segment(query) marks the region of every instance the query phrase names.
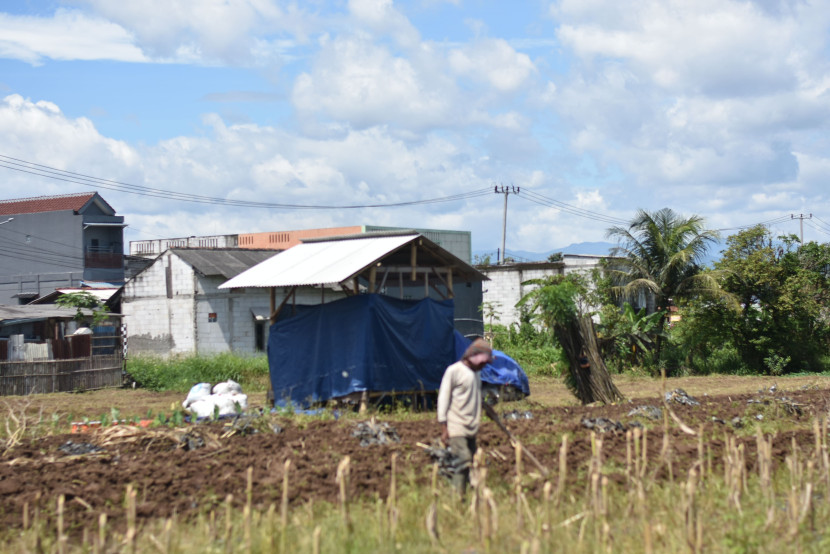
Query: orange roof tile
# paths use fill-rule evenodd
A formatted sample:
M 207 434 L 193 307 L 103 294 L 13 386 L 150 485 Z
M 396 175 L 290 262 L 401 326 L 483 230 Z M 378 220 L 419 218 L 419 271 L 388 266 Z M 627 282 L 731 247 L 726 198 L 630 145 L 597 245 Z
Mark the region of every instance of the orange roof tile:
M 89 202 L 97 193 L 94 192 L 90 193 L 80 193 L 52 196 L 47 196 L 18 199 L 0 200 L 0 215 L 8 215 L 34 213 L 67 210 L 72 210 L 76 212 Z

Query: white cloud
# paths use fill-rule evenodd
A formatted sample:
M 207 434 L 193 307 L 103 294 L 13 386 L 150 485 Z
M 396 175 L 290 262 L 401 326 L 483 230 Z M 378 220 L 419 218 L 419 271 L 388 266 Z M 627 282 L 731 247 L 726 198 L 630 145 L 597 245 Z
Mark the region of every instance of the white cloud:
M 558 79 L 554 105 L 569 127 L 573 150 L 616 169 L 629 189 L 615 194 L 628 205 L 650 208 L 681 205 L 685 211 L 706 213 L 734 209 L 767 209 L 776 203 L 784 211 L 802 200 L 804 192 L 780 196 L 766 192 L 766 187 L 807 187 L 800 172 L 802 159 L 793 154 L 816 142 L 813 136 L 824 132 L 830 123 L 830 106 L 826 101 L 830 71 L 825 56 L 830 9 L 799 2 L 775 6 L 726 1 L 651 1 L 623 5 L 615 2 L 566 0 L 555 5 L 550 13 L 561 23 L 557 35 L 578 57 L 567 79 Z M 812 149 L 812 154 L 822 160 L 826 154 Z M 753 194 L 761 194 L 756 201 L 746 204 Z M 814 184 L 811 194 L 819 193 Z
M 283 7 L 270 0 L 202 0 L 198 2 L 183 0 L 145 0 L 141 2 L 112 2 L 108 0 L 67 0 L 65 4 L 75 4 L 74 8 L 57 10 L 52 15 L 24 16 L 0 14 L 0 56 L 40 64 L 44 58 L 59 60 L 111 60 L 131 62 L 175 62 L 179 63 L 259 65 L 278 63 L 292 58 L 291 50 L 299 43 L 304 43 L 319 26 L 316 16 L 305 13 L 294 4 Z
M 56 104 L 44 101 L 34 102 L 14 93 L 0 100 L 0 123 L 2 146 L 0 150 L 6 155 L 43 164 L 61 169 L 82 168 L 84 173 L 93 173 L 101 170 L 118 178 L 137 165 L 140 161 L 136 151 L 126 143 L 102 136 L 95 128 L 91 121 L 85 118 L 67 119 Z M 20 184 L 31 178 L 24 174 L 10 173 L 10 179 L 4 181 L 3 189 L 7 198 L 19 195 Z M 47 181 L 50 190 L 58 190 L 66 186 L 58 181 Z M 115 165 L 121 168 L 117 173 L 110 171 Z
M 339 120 L 345 120 L 355 127 L 363 128 L 375 125 L 393 124 L 416 129 L 451 121 L 455 118 L 452 111 L 454 91 L 453 84 L 439 75 L 422 74 L 419 67 L 409 59 L 394 55 L 387 49 L 362 36 L 350 36 L 326 42 L 311 71 L 301 75 L 296 79 L 291 100 L 302 115 L 320 114 Z
M 101 135 L 87 118 L 67 118 L 54 103 L 30 101 L 13 94 L 0 102 L 1 153 L 62 169 L 151 188 L 213 197 L 285 204 L 337 205 L 387 203 L 432 198 L 488 187 L 470 150 L 452 140 L 432 136 L 410 145 L 380 127 L 348 132 L 337 138 L 311 139 L 275 128 L 253 124 L 228 126 L 216 115 L 206 116 L 199 136 L 179 136 L 137 149 Z M 423 207 L 321 211 L 237 208 L 207 204 L 175 202 L 169 195 L 138 196 L 102 188 L 97 189 L 129 222 L 128 237 L 135 241 L 137 231 L 146 237 L 259 231 L 339 225 L 374 224 L 415 227 L 438 226 L 467 230 L 490 226 L 478 207 L 488 205 L 498 213 L 498 202 L 441 203 Z M 22 197 L 21 190 L 37 190 L 37 194 L 57 194 L 94 189 L 86 186 L 6 171 L 0 186 L 0 198 Z
M 695 91 L 710 95 L 754 95 L 786 89 L 796 77 L 793 55 L 799 54 L 802 42 L 802 28 L 792 16 L 773 17 L 750 3 L 714 0 L 695 1 L 681 0 L 662 1 L 648 0 L 632 5 L 625 5 L 625 15 L 620 14 L 613 6 L 624 7 L 618 3 L 600 2 L 589 3 L 563 2 L 558 13 L 563 22 L 558 32 L 559 38 L 579 55 L 587 59 L 597 57 L 625 60 L 631 69 L 663 89 L 687 93 Z
M 465 5 L 434 6 L 431 0 L 400 6 L 389 0 L 352 0 L 332 6 L 267 0 L 150 0 L 141 3 L 100 0 L 65 0 L 61 5 L 74 7 L 35 17 L 0 14 L 0 55 L 36 64 L 51 60 L 93 59 L 237 66 L 240 80 L 192 90 L 205 101 L 247 102 L 236 117 L 205 114 L 201 123 L 180 119 L 177 129 L 139 146 L 105 136 L 100 129 L 117 129 L 118 105 L 97 101 L 108 113 L 68 103 L 70 95 L 61 96 L 66 113 L 88 113 L 93 119 L 67 117 L 57 105 L 12 95 L 0 102 L 0 153 L 136 184 L 227 198 L 302 204 L 383 203 L 439 196 L 491 186 L 493 182 L 513 183 L 586 209 L 626 219 L 637 208 L 671 207 L 683 213 L 702 213 L 713 221 L 744 224 L 776 215 L 770 211 L 803 209 L 826 199 L 830 116 L 830 64 L 827 59 L 830 6 L 796 1 L 671 0 L 622 3 L 609 0 L 561 0 L 549 10 L 558 31 L 549 32 L 550 22 L 528 19 L 530 8 L 516 9 L 509 23 Z M 492 194 L 463 203 L 383 210 L 312 211 L 243 210 L 101 191 L 138 228 L 159 226 L 159 235 L 234 232 L 363 223 L 472 229 L 476 245 L 500 244 L 501 201 Z M 545 250 L 572 242 L 602 239 L 605 225 L 511 197 L 507 248 Z M 9 198 L 34 177 L 15 174 L 1 188 Z M 43 194 L 79 188 L 37 178 Z M 258 92 L 253 79 L 281 80 L 279 88 Z M 426 25 L 430 9 L 456 20 Z M 22 90 L 15 76 L 5 77 L 8 91 Z M 525 35 L 511 36 L 525 16 Z M 36 100 L 59 98 L 42 89 Z M 747 217 L 735 223 L 730 210 Z
M 504 39 L 483 39 L 467 45 L 463 48 L 453 50 L 449 55 L 449 61 L 451 66 L 457 73 L 473 80 L 486 83 L 499 92 L 513 92 L 519 90 L 536 70 L 530 58 L 526 54 L 515 51 Z
M 420 40 L 420 34 L 404 15 L 394 8 L 392 0 L 349 0 L 348 5 L 349 10 L 355 21 L 365 29 L 371 30 L 379 34 L 391 36 L 401 45 L 405 47 L 416 47 Z
M 187 51 L 205 60 L 214 60 L 244 62 L 250 59 L 253 51 L 262 48 L 255 39 L 286 32 L 302 36 L 307 26 L 304 16 L 293 9 L 283 9 L 278 3 L 267 0 L 202 0 L 195 2 L 184 0 L 144 0 L 140 2 L 114 2 L 107 0 L 75 0 L 92 8 L 97 13 L 119 24 L 133 32 L 139 45 L 153 56 L 163 58 L 177 58 Z
M 52 18 L 44 18 L 29 16 L 18 16 L 0 13 L 0 57 L 16 59 L 33 64 L 40 64 L 44 58 L 59 60 L 115 60 L 125 62 L 143 62 L 148 60 L 140 49 L 134 45 L 132 35 L 121 26 L 98 17 L 88 16 L 76 11 L 58 10 Z

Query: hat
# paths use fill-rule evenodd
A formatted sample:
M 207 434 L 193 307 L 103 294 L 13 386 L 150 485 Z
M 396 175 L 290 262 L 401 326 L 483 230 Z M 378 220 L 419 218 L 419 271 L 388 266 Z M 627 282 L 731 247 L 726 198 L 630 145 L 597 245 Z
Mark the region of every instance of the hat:
M 463 354 L 462 359 L 467 359 L 477 354 L 482 353 L 487 353 L 492 359 L 492 348 L 488 342 L 481 338 L 477 338 L 472 342 Z

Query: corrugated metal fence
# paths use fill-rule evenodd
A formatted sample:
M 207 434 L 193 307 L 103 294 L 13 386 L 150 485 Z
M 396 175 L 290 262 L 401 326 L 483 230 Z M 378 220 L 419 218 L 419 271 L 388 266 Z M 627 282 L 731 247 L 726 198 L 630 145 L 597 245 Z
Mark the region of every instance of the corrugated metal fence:
M 49 341 L 38 343 L 25 343 L 17 361 L 6 361 L 8 356 L 0 356 L 0 396 L 61 392 L 82 391 L 121 386 L 123 379 L 123 360 L 122 337 L 113 335 L 83 335 L 56 341 Z

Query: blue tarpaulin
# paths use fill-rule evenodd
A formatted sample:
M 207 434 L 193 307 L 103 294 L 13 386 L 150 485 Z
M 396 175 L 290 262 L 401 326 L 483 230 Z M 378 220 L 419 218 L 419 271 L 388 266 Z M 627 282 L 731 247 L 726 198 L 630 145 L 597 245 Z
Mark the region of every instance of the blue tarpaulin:
M 416 301 L 400 300 L 376 294 L 363 294 L 316 306 L 304 306 L 293 314 L 291 308 L 285 307 L 286 315 L 271 326 L 268 345 L 270 375 L 276 403 L 282 405 L 288 403 L 303 406 L 360 391 L 433 391 L 438 389 L 445 368 L 457 359 L 453 325 L 454 307 L 452 300 L 438 301 L 431 299 Z
M 482 369 L 481 376 L 482 382 L 487 384 L 499 386 L 510 385 L 521 391 L 525 395 L 529 395 L 530 391 L 528 378 L 521 366 L 514 360 L 503 352 L 498 350 L 493 350 L 493 361 Z M 472 341 L 455 331 L 455 350 L 456 358 L 460 359 L 463 354 Z

